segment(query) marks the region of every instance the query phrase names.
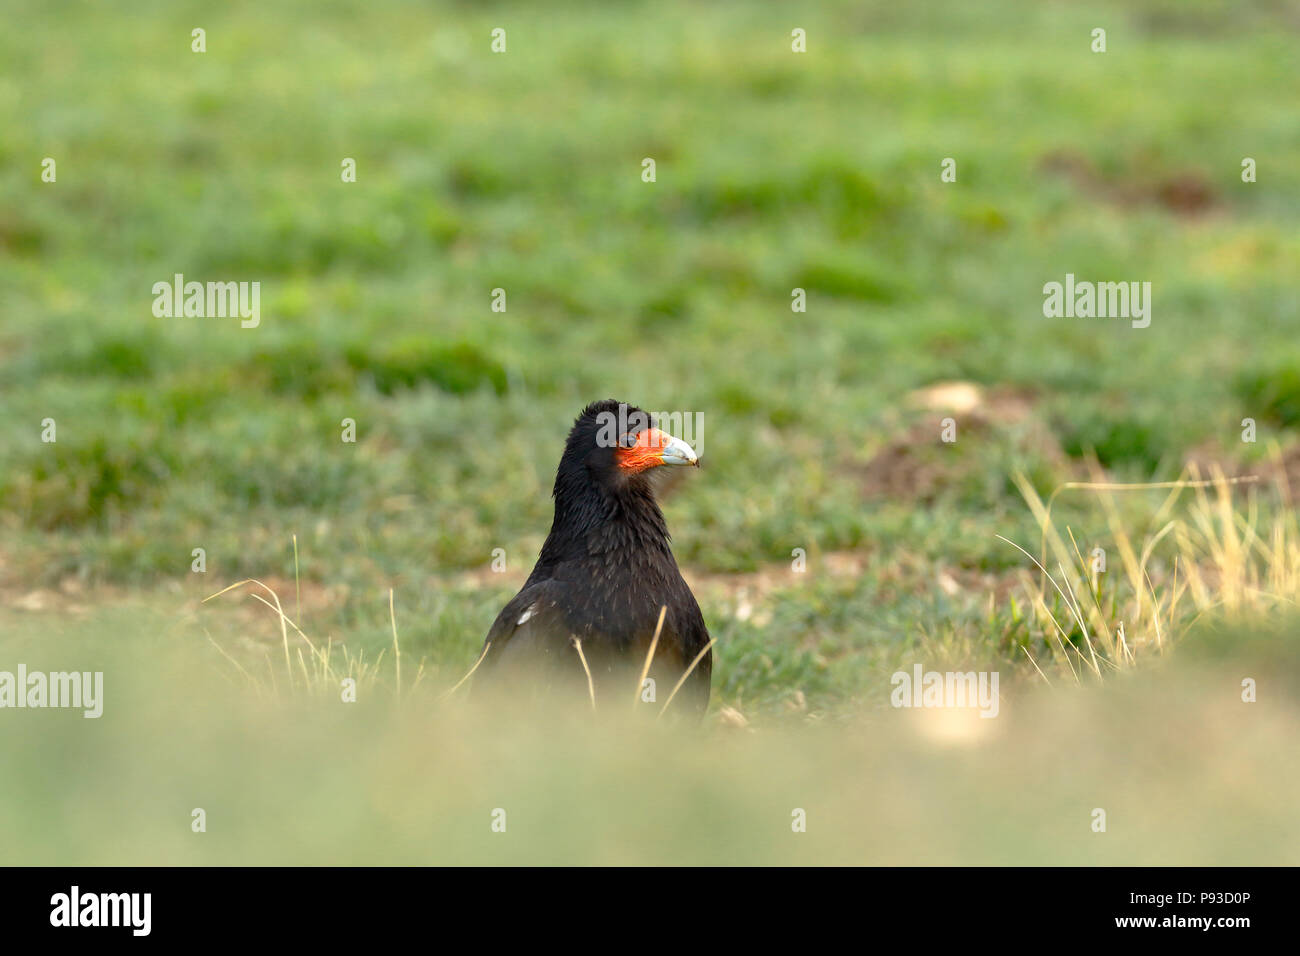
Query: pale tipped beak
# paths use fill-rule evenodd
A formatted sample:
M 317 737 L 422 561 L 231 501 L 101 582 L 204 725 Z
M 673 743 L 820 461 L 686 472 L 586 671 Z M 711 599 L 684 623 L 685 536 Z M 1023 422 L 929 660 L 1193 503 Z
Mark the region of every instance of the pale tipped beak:
M 661 460 L 663 465 L 686 465 L 699 466 L 699 459 L 693 449 L 684 441 L 670 435 L 664 434 L 665 441 L 662 447 Z

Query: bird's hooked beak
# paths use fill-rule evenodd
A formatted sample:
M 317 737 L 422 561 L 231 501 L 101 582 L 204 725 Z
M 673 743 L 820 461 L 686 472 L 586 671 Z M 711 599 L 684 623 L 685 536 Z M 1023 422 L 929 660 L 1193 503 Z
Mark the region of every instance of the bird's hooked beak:
M 699 466 L 699 459 L 693 449 L 683 440 L 667 434 L 660 431 L 660 435 L 665 441 L 661 454 L 661 463 L 668 465 L 684 465 Z

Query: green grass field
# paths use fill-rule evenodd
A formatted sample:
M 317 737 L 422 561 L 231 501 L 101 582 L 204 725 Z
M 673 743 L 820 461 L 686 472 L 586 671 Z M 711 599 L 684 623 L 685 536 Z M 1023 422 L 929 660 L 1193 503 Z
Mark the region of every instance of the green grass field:
M 1297 862 L 1295 775 L 1269 776 L 1300 708 L 1291 610 L 1300 598 L 1300 540 L 1289 495 L 1300 494 L 1300 137 L 1295 2 L 878 4 L 466 4 L 274 2 L 256 6 L 11 1 L 0 50 L 0 670 L 102 660 L 110 688 L 105 718 L 0 711 L 0 829 L 26 835 L 0 849 L 3 862 L 611 862 L 623 847 L 650 862 Z M 483 725 L 437 697 L 472 668 L 491 620 L 526 577 L 550 523 L 549 489 L 568 425 L 590 399 L 703 415 L 702 462 L 663 502 L 677 553 L 717 641 L 712 712 L 669 783 L 637 786 L 638 761 L 601 735 L 586 749 L 465 731 Z M 994 736 L 937 743 L 888 707 L 891 672 L 914 664 L 1000 670 L 1009 711 Z M 1043 284 L 1078 279 L 1152 283 L 1151 321 L 1043 317 Z M 185 279 L 261 282 L 261 319 L 154 317 L 152 284 Z M 494 806 L 493 780 L 551 834 L 501 848 L 457 829 Z M 1168 482 L 1191 476 L 1259 477 L 1215 489 L 1065 490 L 1051 504 L 1052 551 L 1033 504 L 1069 482 Z M 574 790 L 574 767 L 601 793 L 638 792 L 603 831 L 556 821 L 594 796 Z M 817 801 L 835 826 L 790 849 L 789 808 Z M 1085 817 L 1109 795 L 1130 822 L 1100 850 Z M 194 846 L 187 814 L 207 799 L 233 839 Z M 247 577 L 269 584 L 306 640 L 243 588 L 200 601 Z M 357 720 L 333 707 L 336 670 L 361 679 Z M 1104 574 L 1070 568 L 1070 537 L 1109 556 Z M 1019 546 L 1095 596 L 1058 595 Z M 1276 682 L 1243 712 L 1239 681 L 1267 673 Z M 807 786 L 754 792 L 774 763 Z M 657 825 L 680 810 L 693 824 L 660 844 Z M 260 842 L 276 813 L 293 814 L 282 839 Z M 791 52 L 792 29 L 807 30 L 807 53 Z

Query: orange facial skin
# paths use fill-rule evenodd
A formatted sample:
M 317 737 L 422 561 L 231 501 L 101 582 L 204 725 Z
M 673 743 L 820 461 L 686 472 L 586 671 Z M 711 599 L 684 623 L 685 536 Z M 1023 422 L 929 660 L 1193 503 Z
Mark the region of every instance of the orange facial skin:
M 620 446 L 616 451 L 616 460 L 620 469 L 626 472 L 635 473 L 663 464 L 663 451 L 670 441 L 670 436 L 654 427 L 645 429 L 639 433 L 635 445 L 629 448 Z

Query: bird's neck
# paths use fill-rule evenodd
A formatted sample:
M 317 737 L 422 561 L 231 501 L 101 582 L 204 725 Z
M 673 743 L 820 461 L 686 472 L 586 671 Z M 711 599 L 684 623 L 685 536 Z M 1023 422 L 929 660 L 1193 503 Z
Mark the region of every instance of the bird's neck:
M 666 522 L 648 487 L 628 486 L 613 494 L 596 488 L 575 489 L 556 488 L 555 513 L 552 528 L 541 553 L 541 562 L 547 563 L 598 557 L 632 559 L 631 564 L 665 555 L 672 561 Z

